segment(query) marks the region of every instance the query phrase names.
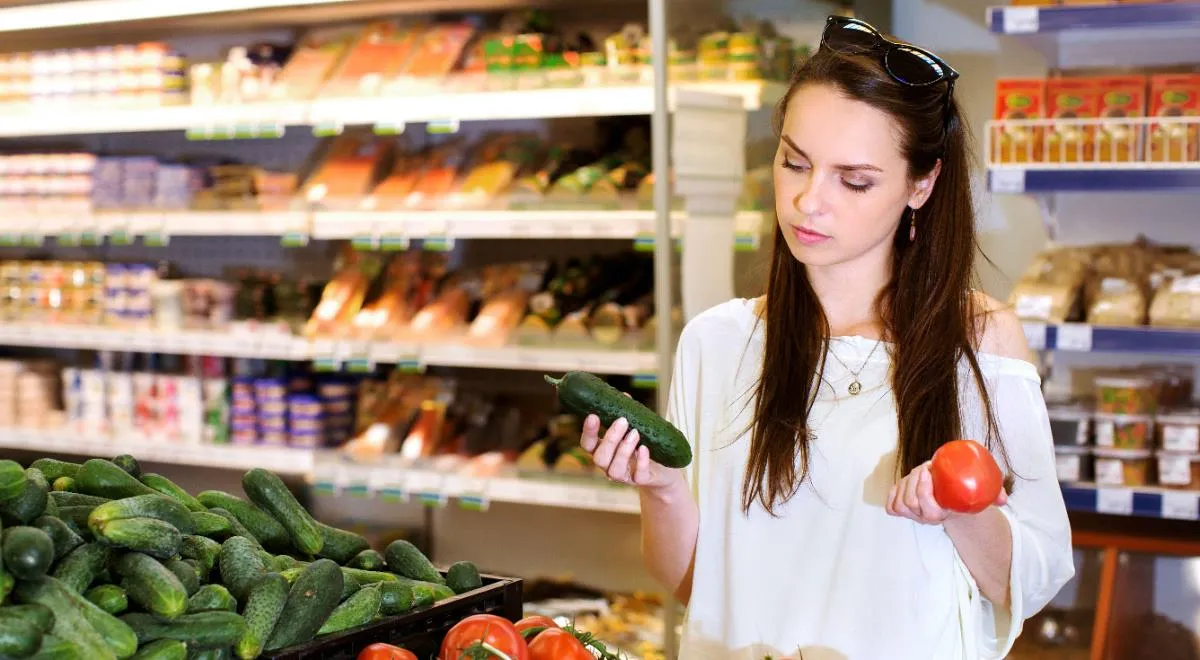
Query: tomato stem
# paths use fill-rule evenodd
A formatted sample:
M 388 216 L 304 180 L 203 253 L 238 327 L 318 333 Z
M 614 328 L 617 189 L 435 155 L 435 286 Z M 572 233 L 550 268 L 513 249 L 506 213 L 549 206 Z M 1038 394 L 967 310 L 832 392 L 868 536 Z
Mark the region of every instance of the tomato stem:
M 481 641 L 480 643 L 483 648 L 494 654 L 494 656 L 502 660 L 512 660 L 508 655 L 496 648 L 491 645 L 485 641 Z

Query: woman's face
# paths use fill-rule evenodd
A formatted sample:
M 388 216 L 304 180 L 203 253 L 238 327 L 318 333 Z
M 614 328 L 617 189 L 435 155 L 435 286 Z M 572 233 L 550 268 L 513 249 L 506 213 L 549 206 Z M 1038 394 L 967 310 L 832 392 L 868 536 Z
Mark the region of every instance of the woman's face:
M 867 254 L 889 259 L 893 236 L 900 221 L 908 222 L 906 206 L 919 207 L 927 198 L 937 171 L 917 183 L 908 179 L 908 165 L 900 150 L 898 127 L 889 115 L 863 102 L 851 100 L 827 85 L 809 85 L 796 90 L 788 104 L 774 166 L 774 181 L 778 219 L 788 247 L 796 259 L 810 267 L 823 267 L 855 262 Z

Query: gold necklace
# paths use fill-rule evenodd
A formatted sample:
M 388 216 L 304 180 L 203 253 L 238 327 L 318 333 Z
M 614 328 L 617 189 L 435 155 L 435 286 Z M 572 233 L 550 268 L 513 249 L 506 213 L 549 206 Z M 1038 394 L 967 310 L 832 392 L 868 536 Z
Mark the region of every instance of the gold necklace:
M 872 349 L 864 361 L 862 366 L 856 371 L 853 370 L 832 351 L 829 348 L 830 344 L 827 341 L 827 354 L 833 356 L 846 370 L 852 374 L 852 381 L 848 387 L 848 393 L 853 396 L 857 396 L 862 390 L 862 385 L 859 376 L 869 363 L 875 352 L 883 340 L 879 340 Z

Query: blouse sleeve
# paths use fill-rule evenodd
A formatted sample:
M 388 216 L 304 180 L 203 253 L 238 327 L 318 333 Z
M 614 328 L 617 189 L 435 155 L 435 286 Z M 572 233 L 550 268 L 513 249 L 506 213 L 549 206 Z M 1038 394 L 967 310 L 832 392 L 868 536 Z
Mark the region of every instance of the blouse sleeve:
M 693 459 L 690 465 L 683 469 L 691 490 L 695 493 L 699 472 L 699 453 L 697 445 L 698 422 L 700 413 L 699 380 L 701 368 L 701 353 L 691 326 L 685 326 L 675 349 L 671 379 L 669 384 L 666 417 L 683 435 L 688 441 L 692 449 Z
M 1004 658 L 1011 649 L 1025 621 L 1046 606 L 1075 573 L 1069 520 L 1057 476 L 1049 419 L 1036 370 L 1026 362 L 1013 360 L 1001 368 L 1001 372 L 990 385 L 993 408 L 1015 485 L 1007 503 L 1000 510 L 1011 527 L 1012 561 L 1010 580 L 1010 608 L 1000 607 L 978 596 L 980 619 L 978 640 L 981 658 Z

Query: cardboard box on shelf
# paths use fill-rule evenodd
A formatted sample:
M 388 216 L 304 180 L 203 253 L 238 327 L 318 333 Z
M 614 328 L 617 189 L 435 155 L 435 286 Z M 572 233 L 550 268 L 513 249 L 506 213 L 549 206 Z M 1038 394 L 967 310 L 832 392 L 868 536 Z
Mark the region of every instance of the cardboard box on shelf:
M 1105 119 L 1145 117 L 1146 110 L 1147 77 L 1143 75 L 1103 76 L 1095 80 L 1099 89 L 1099 103 L 1098 116 Z M 1143 154 L 1143 132 L 1138 124 L 1107 123 L 1101 126 L 1096 137 L 1096 160 L 1102 162 L 1125 162 L 1142 160 Z
M 1023 120 L 1044 118 L 1046 102 L 1046 79 L 1001 79 L 996 82 L 995 120 Z M 1042 152 L 1044 129 L 1036 126 L 1002 125 L 993 130 L 990 157 L 993 162 L 1008 163 L 1041 162 L 1044 156 Z
M 1046 97 L 1048 118 L 1059 120 L 1094 119 L 1099 115 L 1100 91 L 1095 78 L 1053 78 L 1048 80 Z M 1061 121 L 1047 131 L 1045 160 L 1049 162 L 1088 162 L 1093 160 L 1096 129 L 1091 125 Z
M 1150 76 L 1150 113 L 1152 117 L 1171 117 L 1176 118 L 1200 116 L 1200 74 L 1188 73 L 1169 73 Z M 1152 123 L 1149 129 L 1150 152 L 1149 161 L 1154 162 L 1188 162 L 1200 160 L 1200 123 Z

